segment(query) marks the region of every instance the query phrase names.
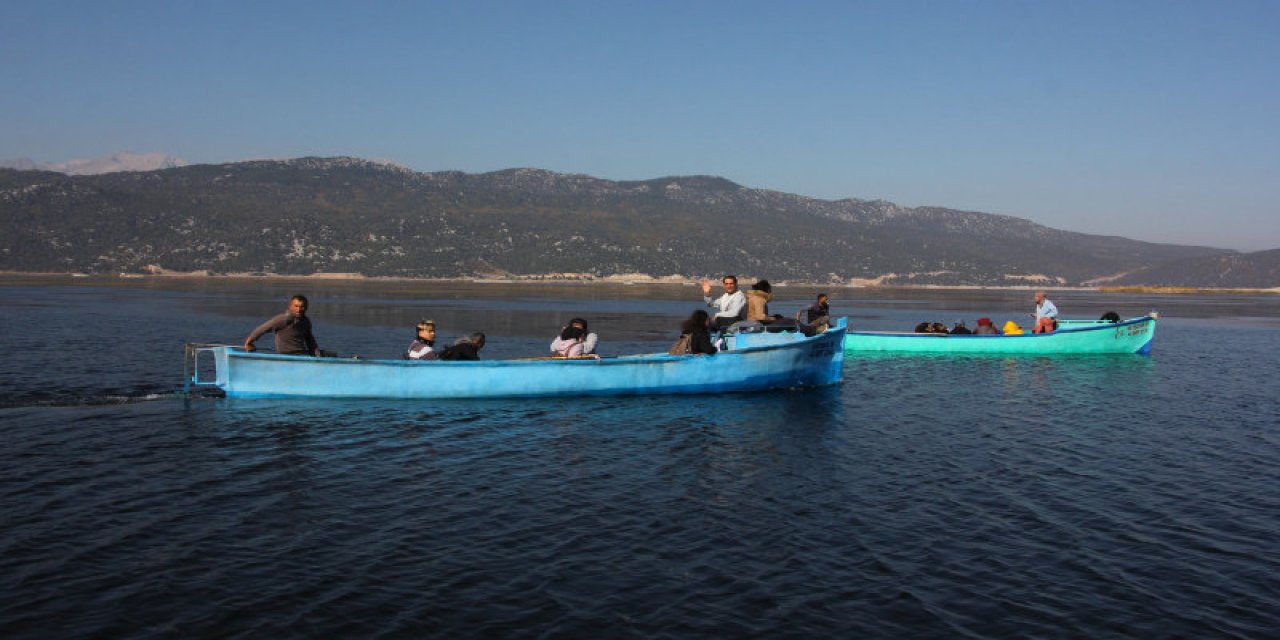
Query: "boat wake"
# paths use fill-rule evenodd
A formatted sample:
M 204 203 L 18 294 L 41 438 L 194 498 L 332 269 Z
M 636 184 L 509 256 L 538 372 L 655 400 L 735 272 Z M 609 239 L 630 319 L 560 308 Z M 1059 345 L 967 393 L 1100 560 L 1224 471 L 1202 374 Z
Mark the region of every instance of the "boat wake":
M 45 408 L 54 407 L 83 407 L 125 405 L 180 398 L 184 396 L 176 390 L 161 392 L 81 394 L 73 392 L 61 393 L 28 394 L 23 396 L 13 396 L 0 400 L 0 409 L 26 408 L 33 407 Z

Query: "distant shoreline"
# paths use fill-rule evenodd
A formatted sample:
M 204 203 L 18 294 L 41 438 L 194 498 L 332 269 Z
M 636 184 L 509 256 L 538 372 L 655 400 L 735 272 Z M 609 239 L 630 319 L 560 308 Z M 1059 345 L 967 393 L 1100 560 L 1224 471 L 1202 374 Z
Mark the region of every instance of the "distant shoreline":
M 279 282 L 295 281 L 439 282 L 443 283 L 511 285 L 515 284 L 598 285 L 653 285 L 698 286 L 701 279 L 681 276 L 652 277 L 641 274 L 629 274 L 600 277 L 568 277 L 555 275 L 514 277 L 476 277 L 442 278 L 393 276 L 366 276 L 362 274 L 322 272 L 304 275 L 267 273 L 236 273 L 214 274 L 202 271 L 192 272 L 167 271 L 143 274 L 91 274 L 67 272 L 32 272 L 0 270 L 0 277 L 40 279 L 115 281 L 150 280 L 156 281 L 189 279 L 274 281 Z M 793 287 L 843 289 L 968 290 L 1018 291 L 1043 289 L 1053 291 L 1090 291 L 1106 293 L 1210 294 L 1280 294 L 1280 288 L 1221 288 L 1122 286 L 1071 287 L 1039 284 L 994 286 L 978 285 L 922 285 L 900 284 L 888 285 L 872 282 L 837 283 L 804 281 L 774 281 L 774 287 Z

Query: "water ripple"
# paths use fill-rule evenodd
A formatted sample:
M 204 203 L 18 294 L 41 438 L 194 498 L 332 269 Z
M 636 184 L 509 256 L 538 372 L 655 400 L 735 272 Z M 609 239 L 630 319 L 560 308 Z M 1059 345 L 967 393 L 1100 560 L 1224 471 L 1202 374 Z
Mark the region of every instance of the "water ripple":
M 1275 428 L 1280 388 L 1266 376 L 1277 355 L 1274 326 L 1215 333 L 1173 324 L 1152 358 L 887 358 L 849 361 L 844 383 L 830 389 L 705 397 L 442 402 L 257 401 L 176 397 L 171 389 L 136 383 L 173 368 L 168 361 L 124 363 L 118 374 L 4 370 L 0 416 L 6 435 L 0 483 L 0 631 L 6 637 L 711 637 L 1270 637 L 1279 626 L 1280 437 Z

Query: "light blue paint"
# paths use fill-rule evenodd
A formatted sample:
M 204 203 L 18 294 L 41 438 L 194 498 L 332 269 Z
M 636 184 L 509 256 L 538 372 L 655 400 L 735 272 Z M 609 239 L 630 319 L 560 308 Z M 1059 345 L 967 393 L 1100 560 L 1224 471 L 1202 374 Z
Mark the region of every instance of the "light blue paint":
M 679 356 L 652 354 L 599 359 L 553 359 L 449 362 L 442 361 L 362 360 L 252 353 L 230 346 L 196 347 L 194 353 L 212 353 L 217 374 L 214 381 L 191 379 L 190 384 L 219 386 L 229 397 L 248 398 L 274 397 L 375 398 L 414 399 L 716 393 L 830 385 L 842 378 L 844 329 L 842 325 L 810 339 L 792 334 L 762 344 L 725 351 L 714 355 Z

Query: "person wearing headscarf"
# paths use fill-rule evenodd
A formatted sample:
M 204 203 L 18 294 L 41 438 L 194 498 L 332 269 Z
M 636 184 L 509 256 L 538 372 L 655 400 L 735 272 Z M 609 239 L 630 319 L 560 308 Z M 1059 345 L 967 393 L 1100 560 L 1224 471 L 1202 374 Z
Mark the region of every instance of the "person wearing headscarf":
M 1000 331 L 994 327 L 992 320 L 988 317 L 982 317 L 977 320 L 977 326 L 972 332 L 977 335 L 999 335 Z

